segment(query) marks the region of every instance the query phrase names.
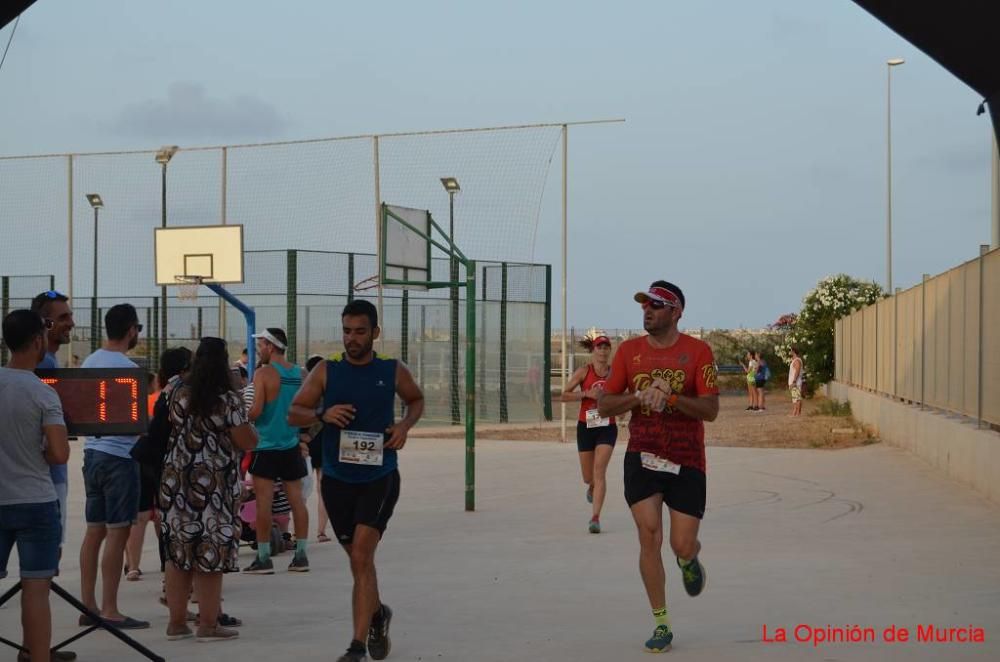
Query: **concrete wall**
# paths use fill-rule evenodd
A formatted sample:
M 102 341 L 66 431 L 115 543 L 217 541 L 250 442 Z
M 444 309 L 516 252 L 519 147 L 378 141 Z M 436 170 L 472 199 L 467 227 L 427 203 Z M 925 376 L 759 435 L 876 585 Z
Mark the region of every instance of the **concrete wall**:
M 837 382 L 827 385 L 827 395 L 837 400 L 850 402 L 855 420 L 874 427 L 882 441 L 909 451 L 919 456 L 951 478 L 969 486 L 996 503 L 1000 503 L 1000 434 L 990 429 L 977 429 L 976 424 L 968 419 L 900 402 Z

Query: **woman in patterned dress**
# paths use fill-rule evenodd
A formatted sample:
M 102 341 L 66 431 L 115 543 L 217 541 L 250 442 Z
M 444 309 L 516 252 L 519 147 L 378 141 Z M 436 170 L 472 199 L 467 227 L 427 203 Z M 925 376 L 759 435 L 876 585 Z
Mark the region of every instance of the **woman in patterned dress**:
M 238 571 L 239 511 L 240 492 L 236 451 L 254 449 L 258 438 L 247 418 L 241 397 L 232 385 L 225 342 L 217 338 L 203 338 L 195 354 L 191 369 L 183 383 L 176 386 L 169 395 L 169 414 L 172 427 L 158 495 L 161 517 L 161 529 L 167 556 L 166 585 L 170 619 L 166 638 L 173 640 L 196 636 L 186 623 L 188 597 L 194 580 L 199 594 L 199 622 L 197 637 L 199 641 L 217 641 L 237 638 L 238 632 L 217 625 L 220 604 L 223 572 Z

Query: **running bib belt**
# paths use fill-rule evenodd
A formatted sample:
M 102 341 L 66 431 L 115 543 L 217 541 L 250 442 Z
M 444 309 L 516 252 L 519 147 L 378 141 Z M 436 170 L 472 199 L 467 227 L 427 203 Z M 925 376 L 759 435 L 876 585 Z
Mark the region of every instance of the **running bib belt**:
M 605 427 L 610 425 L 610 417 L 601 417 L 597 408 L 587 410 L 585 415 L 586 417 L 586 427 L 588 428 Z
M 342 430 L 340 436 L 340 446 L 339 461 L 343 463 L 377 466 L 383 466 L 383 453 L 384 435 L 380 433 L 365 432 L 352 430 Z
M 664 458 L 659 457 L 652 453 L 648 452 L 641 452 L 640 455 L 643 468 L 659 472 L 663 472 L 675 474 L 679 474 L 681 465 L 672 462 Z

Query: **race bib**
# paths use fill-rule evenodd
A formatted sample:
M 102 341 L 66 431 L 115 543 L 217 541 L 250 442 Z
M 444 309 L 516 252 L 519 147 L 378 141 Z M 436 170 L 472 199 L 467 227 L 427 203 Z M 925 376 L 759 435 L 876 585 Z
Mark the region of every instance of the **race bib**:
M 589 428 L 604 427 L 610 425 L 610 417 L 600 417 L 598 409 L 591 409 L 586 411 L 585 415 L 586 419 L 586 427 Z
M 643 468 L 654 471 L 672 473 L 676 475 L 680 472 L 681 466 L 666 459 L 649 452 L 641 452 L 641 461 Z
M 349 430 L 342 430 L 340 436 L 339 461 L 343 463 L 376 466 L 381 466 L 383 462 L 383 455 L 384 435 L 381 433 L 365 432 Z

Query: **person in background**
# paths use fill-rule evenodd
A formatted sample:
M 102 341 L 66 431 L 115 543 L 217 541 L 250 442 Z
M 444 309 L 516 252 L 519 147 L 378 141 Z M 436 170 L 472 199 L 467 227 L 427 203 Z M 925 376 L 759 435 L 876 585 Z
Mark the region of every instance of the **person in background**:
M 60 505 L 49 471 L 50 465 L 64 465 L 68 462 L 70 449 L 60 401 L 55 391 L 36 377 L 33 371 L 45 355 L 47 345 L 45 323 L 39 313 L 28 310 L 14 310 L 2 320 L 2 338 L 12 355 L 7 366 L 0 368 L 0 578 L 7 577 L 7 563 L 13 547 L 17 544 L 21 579 L 21 618 L 25 651 L 19 652 L 18 661 L 75 660 L 75 654 L 66 652 L 50 657 L 52 627 L 49 593 L 52 579 L 58 572 L 61 536 Z
M 755 386 L 757 394 L 757 403 L 758 411 L 766 411 L 765 399 L 766 385 L 770 375 L 770 370 L 761 352 L 755 350 L 754 355 L 757 362 L 757 369 L 755 375 Z
M 790 350 L 792 358 L 789 369 L 788 384 L 793 407 L 790 416 L 797 417 L 801 415 L 802 401 L 803 377 L 804 377 L 803 362 L 798 348 L 793 346 Z
M 256 447 L 257 435 L 249 422 L 243 401 L 233 386 L 225 340 L 208 337 L 202 339 L 187 377 L 172 389 L 168 401 L 170 433 L 158 495 L 158 505 L 162 512 L 161 531 L 167 552 L 166 589 L 170 618 L 166 633 L 168 641 L 196 637 L 201 642 L 225 641 L 237 638 L 239 632 L 219 624 L 223 573 L 238 571 L 240 489 L 237 451 Z M 199 608 L 197 634 L 187 626 L 187 607 L 193 584 L 197 591 Z
M 326 532 L 326 527 L 329 521 L 319 486 L 322 480 L 323 454 L 323 448 L 322 433 L 323 425 L 322 421 L 318 421 L 311 426 L 304 429 L 305 442 L 308 446 L 311 465 L 315 475 L 317 502 L 317 542 L 322 543 L 330 542 L 331 538 Z M 305 365 L 307 372 L 311 372 L 323 359 L 322 355 L 314 354 L 309 357 Z
M 85 516 L 87 527 L 80 553 L 82 602 L 92 611 L 121 629 L 145 629 L 150 623 L 122 615 L 118 607 L 118 596 L 126 546 L 132 525 L 137 519 L 140 491 L 140 466 L 130 455 L 138 437 L 133 435 L 89 436 L 85 441 L 83 471 L 86 493 Z M 85 359 L 82 368 L 134 368 L 138 367 L 127 355 L 137 344 L 143 326 L 139 321 L 136 309 L 130 304 L 118 304 L 108 309 L 104 319 L 107 338 L 103 346 Z M 96 589 L 99 562 L 102 579 L 101 607 L 97 604 Z M 79 624 L 82 628 L 94 625 L 94 621 L 87 615 L 81 615 Z

